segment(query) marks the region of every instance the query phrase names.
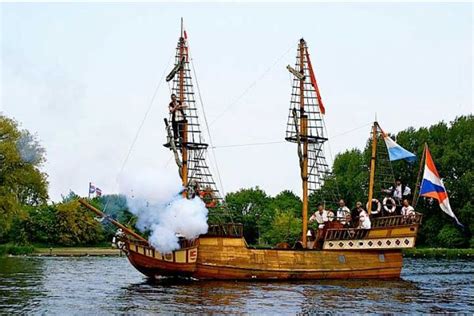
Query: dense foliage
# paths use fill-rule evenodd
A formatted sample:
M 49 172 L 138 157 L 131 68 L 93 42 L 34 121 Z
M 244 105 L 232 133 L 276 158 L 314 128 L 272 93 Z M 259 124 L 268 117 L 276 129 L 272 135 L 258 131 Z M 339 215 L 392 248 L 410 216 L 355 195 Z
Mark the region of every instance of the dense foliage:
M 79 205 L 76 195 L 71 191 L 60 203 L 47 203 L 47 175 L 39 169 L 45 160 L 45 152 L 35 137 L 25 130 L 21 130 L 16 122 L 0 115 L 0 243 L 12 242 L 19 244 L 35 243 L 66 246 L 91 245 L 110 240 L 116 229 L 105 220 L 99 219 Z M 416 210 L 425 214 L 417 245 L 435 247 L 474 247 L 472 232 L 474 228 L 474 172 L 472 155 L 474 151 L 474 116 L 463 116 L 448 124 L 441 122 L 430 127 L 417 129 L 409 128 L 395 135 L 398 143 L 421 158 L 424 142 L 428 143 L 439 172 L 447 187 L 453 210 L 465 227 L 461 229 L 446 215 L 441 211 L 437 203 L 429 203 L 423 199 L 419 200 Z M 281 242 L 295 243 L 301 235 L 301 199 L 292 192 L 286 190 L 272 197 L 258 187 L 240 190 L 226 195 L 226 209 L 210 212 L 209 222 L 234 221 L 244 223 L 244 234 L 249 244 L 272 245 Z M 315 212 L 317 204 L 332 194 L 345 199 L 348 206 L 353 207 L 356 201 L 367 202 L 368 167 L 370 148 L 368 142 L 365 150 L 351 149 L 337 155 L 333 167 L 334 177 L 328 180 L 320 192 L 310 195 L 310 213 Z M 128 210 L 125 197 L 120 195 L 107 195 L 89 200 L 93 205 L 106 211 L 111 217 L 131 227 L 136 223 L 136 219 Z M 400 161 L 393 164 L 394 174 L 414 189 L 418 171 L 418 164 L 410 164 Z
M 25 130 L 20 130 L 17 123 L 13 120 L 1 115 L 0 116 L 0 240 L 5 239 L 14 222 L 19 218 L 24 217 L 23 210 L 24 206 L 37 206 L 45 203 L 48 197 L 47 190 L 47 175 L 39 170 L 41 164 L 45 161 L 44 154 L 44 150 L 39 144 L 35 137 Z
M 401 160 L 393 163 L 394 176 L 400 178 L 414 190 L 416 185 L 419 165 L 425 143 L 427 143 L 436 165 L 448 191 L 452 208 L 460 221 L 464 224 L 464 228 L 457 226 L 451 218 L 441 211 L 437 202 L 431 203 L 423 198 L 419 199 L 416 210 L 424 214 L 423 223 L 416 243 L 421 246 L 442 247 L 474 247 L 472 235 L 474 228 L 474 160 L 472 156 L 474 152 L 474 116 L 461 116 L 449 124 L 442 122 L 427 128 L 409 128 L 395 135 L 398 143 L 406 149 L 416 153 L 419 160 L 412 165 Z M 272 243 L 276 241 L 292 241 L 300 235 L 295 223 L 294 234 L 285 235 L 284 231 L 292 231 L 292 221 L 287 218 L 291 212 L 295 221 L 300 219 L 301 202 L 295 195 L 293 199 L 287 199 L 292 202 L 281 209 L 270 202 L 276 199 L 268 196 L 260 188 L 242 190 L 228 195 L 227 202 L 240 219 L 246 224 L 245 234 L 249 242 Z M 317 205 L 326 197 L 336 192 L 339 198 L 344 198 L 351 209 L 357 201 L 367 202 L 368 173 L 368 164 L 370 160 L 370 145 L 368 141 L 365 150 L 351 149 L 337 155 L 333 165 L 333 177 L 326 182 L 321 191 L 310 196 L 310 212 L 314 211 Z

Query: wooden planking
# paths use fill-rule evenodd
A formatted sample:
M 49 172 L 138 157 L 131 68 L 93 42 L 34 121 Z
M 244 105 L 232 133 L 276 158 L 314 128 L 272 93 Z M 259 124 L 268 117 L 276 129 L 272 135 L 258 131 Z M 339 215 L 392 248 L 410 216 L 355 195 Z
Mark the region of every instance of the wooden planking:
M 239 251 L 230 247 L 229 249 L 221 248 L 218 257 L 206 258 L 206 255 L 217 254 L 213 251 L 207 253 L 206 249 L 200 249 L 200 256 L 195 277 L 200 278 L 243 279 L 313 279 L 336 278 L 399 278 L 402 266 L 402 257 L 400 251 L 383 251 L 379 252 L 363 251 L 340 252 L 316 251 L 273 250 L 267 249 L 248 249 Z M 339 262 L 339 256 L 344 256 L 344 262 Z M 379 254 L 383 254 L 383 261 L 380 260 Z M 264 262 L 260 261 L 263 256 Z
M 141 272 L 152 277 L 159 275 L 170 276 L 190 276 L 200 279 L 307 279 L 370 278 L 396 278 L 400 276 L 402 265 L 402 256 L 400 250 L 335 250 L 328 251 L 280 249 L 252 249 L 247 247 L 244 238 L 218 237 L 202 236 L 199 241 L 199 247 L 175 251 L 172 255 L 165 255 L 157 259 L 158 251 L 149 255 L 142 255 L 150 250 L 129 243 L 129 261 Z M 402 227 L 398 229 L 385 229 L 385 234 L 407 234 L 411 227 Z M 189 251 L 196 251 L 198 261 L 194 263 L 179 263 L 189 261 Z
M 388 228 L 375 228 L 370 230 L 368 235 L 367 238 L 374 238 L 397 237 L 414 237 L 417 235 L 418 229 L 418 225 L 411 225 L 413 226 L 408 226 Z
M 206 241 L 202 238 L 200 243 L 198 265 L 196 275 L 199 279 L 200 276 L 207 278 L 211 277 L 212 271 L 218 276 L 234 274 L 234 278 L 245 278 L 249 276 L 253 278 L 289 278 L 310 278 L 333 277 L 354 273 L 368 277 L 385 276 L 396 277 L 400 273 L 402 265 L 401 250 L 389 251 L 308 251 L 265 249 L 253 249 L 231 246 L 220 246 L 224 241 L 216 246 L 211 246 L 217 242 Z M 379 260 L 379 254 L 384 254 L 384 263 Z M 339 256 L 344 256 L 344 263 L 340 262 Z

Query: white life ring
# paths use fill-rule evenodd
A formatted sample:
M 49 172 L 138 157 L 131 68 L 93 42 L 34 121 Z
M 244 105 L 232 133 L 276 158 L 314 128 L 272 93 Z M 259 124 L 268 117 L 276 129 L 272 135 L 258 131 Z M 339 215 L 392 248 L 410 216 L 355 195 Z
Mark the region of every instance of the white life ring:
M 333 212 L 332 211 L 328 211 L 328 214 L 327 217 L 328 215 L 328 219 L 331 223 L 334 219 L 334 217 L 335 217 Z
M 377 214 L 379 213 L 381 209 L 381 205 L 380 201 L 374 198 L 373 200 L 372 198 L 372 203 L 378 204 L 377 205 L 377 207 L 375 211 L 369 210 L 369 202 L 367 202 L 366 207 L 369 213 L 370 212 L 372 214 Z
M 394 199 L 390 197 L 385 197 L 383 200 L 383 206 L 384 210 L 388 212 L 389 213 L 394 213 L 396 209 L 396 203 Z M 387 202 L 390 201 L 391 206 L 390 209 L 387 205 Z

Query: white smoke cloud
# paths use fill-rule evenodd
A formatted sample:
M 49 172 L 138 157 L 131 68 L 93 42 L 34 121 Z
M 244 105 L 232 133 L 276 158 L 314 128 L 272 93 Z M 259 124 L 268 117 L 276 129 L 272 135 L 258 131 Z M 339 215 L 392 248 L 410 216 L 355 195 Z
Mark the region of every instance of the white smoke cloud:
M 20 137 L 17 141 L 17 148 L 21 158 L 24 162 L 32 164 L 37 165 L 43 162 L 44 158 L 45 150 L 40 144 L 38 140 L 36 135 L 31 134 L 28 130 L 22 130 Z
M 177 233 L 189 239 L 195 238 L 202 234 L 206 233 L 208 228 L 207 219 L 208 211 L 202 200 L 198 198 L 192 199 L 185 199 L 180 193 L 183 189 L 176 171 L 160 170 L 154 170 L 143 170 L 122 176 L 119 180 L 121 193 L 126 196 L 129 210 L 138 217 L 137 227 L 142 231 L 150 230 L 151 234 L 149 238 L 150 243 L 159 251 L 163 253 L 168 253 L 179 248 Z

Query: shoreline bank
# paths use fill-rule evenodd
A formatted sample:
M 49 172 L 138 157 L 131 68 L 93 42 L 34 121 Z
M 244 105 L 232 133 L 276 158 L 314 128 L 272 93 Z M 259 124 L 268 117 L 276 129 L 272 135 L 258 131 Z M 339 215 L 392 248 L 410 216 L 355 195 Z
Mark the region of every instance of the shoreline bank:
M 22 246 L 8 245 L 0 245 L 0 257 L 8 255 L 19 256 L 68 256 L 72 257 L 91 256 L 124 256 L 123 252 L 115 248 L 109 247 L 102 247 L 98 246 L 94 247 L 44 247 Z M 474 257 L 474 248 L 460 249 L 436 248 L 416 248 L 403 250 L 403 256 L 409 258 L 429 258 L 452 259 L 468 259 Z

